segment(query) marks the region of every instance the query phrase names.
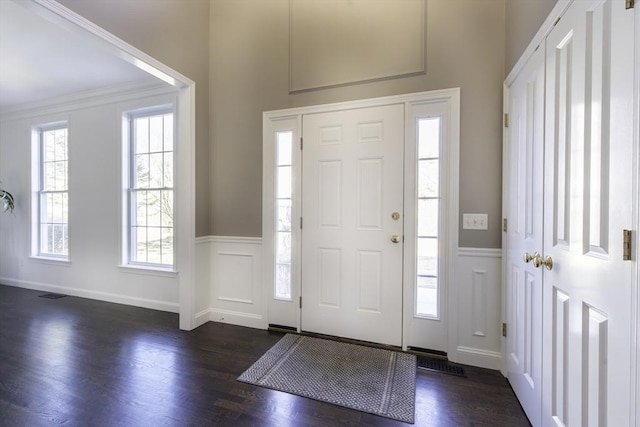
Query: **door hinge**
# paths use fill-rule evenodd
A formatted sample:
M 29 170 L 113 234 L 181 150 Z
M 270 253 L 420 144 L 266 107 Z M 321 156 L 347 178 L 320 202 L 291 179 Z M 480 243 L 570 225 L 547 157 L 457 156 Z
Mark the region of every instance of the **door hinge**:
M 635 7 L 635 0 L 626 0 L 625 3 L 625 8 L 627 9 L 631 9 Z
M 502 323 L 502 335 L 503 337 L 507 337 L 507 325 L 506 323 Z
M 299 307 L 301 310 L 302 306 L 302 296 L 300 296 L 299 299 Z
M 631 249 L 632 231 L 630 230 L 625 230 L 627 229 L 623 230 L 623 260 L 626 261 L 630 261 L 631 259 Z
M 303 150 L 303 137 L 300 137 L 300 150 Z
M 509 127 L 509 115 L 508 113 L 504 113 L 503 124 L 504 127 L 507 128 Z
M 507 232 L 508 228 L 508 222 L 507 218 L 503 218 L 503 232 Z
M 304 218 L 300 217 L 300 229 L 304 228 L 303 227 L 303 219 Z

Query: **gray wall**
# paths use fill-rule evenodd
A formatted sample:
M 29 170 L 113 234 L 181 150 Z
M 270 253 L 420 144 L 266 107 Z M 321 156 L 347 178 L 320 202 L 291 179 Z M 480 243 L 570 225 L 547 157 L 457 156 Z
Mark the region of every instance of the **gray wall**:
M 62 4 L 108 31 L 193 80 L 196 84 L 196 235 L 208 235 L 210 231 L 209 214 L 210 193 L 209 180 L 209 89 L 208 53 L 209 49 L 209 0 L 57 0 Z
M 506 41 L 505 50 L 506 58 L 505 77 L 509 73 L 520 57 L 538 30 L 557 2 L 557 0 L 505 0 L 505 8 L 506 22 L 505 20 Z
M 289 38 L 289 0 L 111 0 L 107 1 L 59 0 L 65 5 L 195 81 L 197 86 L 197 198 L 196 215 L 197 235 L 261 236 L 262 111 L 461 86 L 461 140 L 460 213 L 489 213 L 489 231 L 460 231 L 460 246 L 500 248 L 501 196 L 502 83 L 506 69 L 510 69 L 556 0 L 427 0 L 427 73 L 423 75 L 293 94 L 288 92 Z
M 461 246 L 500 247 L 501 179 L 501 114 L 504 61 L 504 0 L 429 0 L 427 8 L 427 70 L 426 75 L 292 94 L 288 90 L 289 32 L 289 0 L 214 0 L 211 5 L 210 69 L 211 73 L 211 167 L 212 187 L 211 232 L 218 235 L 261 236 L 261 189 L 262 111 L 454 87 L 461 87 L 461 151 L 460 212 L 489 213 L 490 231 L 460 231 Z

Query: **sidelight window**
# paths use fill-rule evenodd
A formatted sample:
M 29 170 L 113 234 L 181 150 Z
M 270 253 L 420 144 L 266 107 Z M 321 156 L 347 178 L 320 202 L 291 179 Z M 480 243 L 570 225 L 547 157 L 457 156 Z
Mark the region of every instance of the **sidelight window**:
M 439 258 L 438 253 L 440 190 L 439 186 L 440 164 L 440 158 L 439 154 L 441 117 L 437 117 L 419 118 L 417 124 L 418 128 L 417 203 L 417 239 L 416 244 L 417 256 L 416 299 L 416 316 L 438 317 L 438 294 L 439 290 L 438 271 Z
M 276 216 L 276 249 L 275 298 L 282 299 L 291 299 L 292 255 L 292 141 L 293 135 L 291 131 L 276 132 Z

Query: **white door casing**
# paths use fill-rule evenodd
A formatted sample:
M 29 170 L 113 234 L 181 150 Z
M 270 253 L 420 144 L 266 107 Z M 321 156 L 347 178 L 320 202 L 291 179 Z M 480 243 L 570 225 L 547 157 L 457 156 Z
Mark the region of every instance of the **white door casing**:
M 622 260 L 622 230 L 632 228 L 633 141 L 634 115 L 633 101 L 634 59 L 633 51 L 634 11 L 626 9 L 623 0 L 590 1 L 575 1 L 547 38 L 547 69 L 545 154 L 544 221 L 544 258 L 553 260 L 552 270 L 544 269 L 543 336 L 544 344 L 543 425 L 628 426 L 632 411 L 630 370 L 631 362 L 631 292 L 632 262 Z
M 304 115 L 303 120 L 303 142 L 302 213 L 303 221 L 302 244 L 302 285 L 303 307 L 301 313 L 301 330 L 399 346 L 402 342 L 403 179 L 404 104 Z M 395 218 L 391 215 L 395 212 L 400 215 Z
M 301 330 L 301 311 L 298 300 L 303 287 L 301 265 L 303 240 L 308 238 L 300 229 L 303 170 L 302 154 L 309 146 L 309 141 L 305 141 L 305 150 L 294 150 L 292 161 L 293 168 L 292 223 L 292 267 L 291 298 L 275 298 L 277 212 L 275 208 L 276 190 L 276 144 L 278 132 L 291 132 L 295 142 L 300 140 L 303 120 L 312 115 L 352 110 L 372 109 L 393 105 L 399 106 L 404 112 L 401 122 L 405 133 L 400 139 L 399 153 L 405 152 L 404 176 L 405 186 L 404 213 L 402 205 L 396 211 L 402 214 L 397 224 L 400 232 L 389 234 L 388 238 L 405 230 L 405 241 L 402 250 L 404 254 L 404 278 L 399 278 L 402 287 L 396 297 L 402 300 L 400 324 L 394 342 L 401 342 L 402 348 L 415 347 L 431 348 L 447 352 L 455 358 L 457 343 L 456 317 L 458 308 L 454 261 L 458 250 L 458 217 L 460 88 L 434 91 L 266 112 L 263 116 L 263 274 L 265 298 L 268 302 L 267 323 Z M 438 235 L 440 240 L 438 272 L 440 283 L 439 319 L 416 316 L 416 250 L 415 245 L 416 219 L 416 167 L 416 119 L 436 116 L 441 118 L 440 222 Z M 304 233 L 308 231 L 310 218 L 304 217 Z M 309 299 L 305 293 L 303 307 L 308 308 Z M 402 181 L 403 167 L 401 160 L 398 172 Z M 390 221 L 392 211 L 385 214 L 385 220 Z M 398 194 L 402 201 L 402 186 Z M 388 245 L 396 247 L 389 239 Z
M 531 259 L 527 263 L 522 255 L 532 256 L 543 248 L 543 178 L 545 51 L 542 45 L 531 57 L 519 75 L 509 88 L 509 121 L 505 167 L 505 181 L 509 197 L 505 207 L 505 215 L 509 220 L 506 234 L 505 277 L 506 319 L 509 326 L 505 346 L 507 376 L 522 406 L 533 425 L 539 425 L 541 415 L 542 389 L 542 271 L 534 266 Z

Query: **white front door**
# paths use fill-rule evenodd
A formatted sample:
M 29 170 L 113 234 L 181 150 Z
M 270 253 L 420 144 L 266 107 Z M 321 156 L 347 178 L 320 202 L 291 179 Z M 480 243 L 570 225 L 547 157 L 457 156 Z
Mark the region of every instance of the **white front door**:
M 509 196 L 505 212 L 509 222 L 506 235 L 505 286 L 508 331 L 506 341 L 507 377 L 530 421 L 535 426 L 540 424 L 542 396 L 542 271 L 534 266 L 532 257 L 543 248 L 543 196 L 544 104 L 544 47 L 542 46 L 533 55 L 509 89 L 509 121 L 505 168 L 507 191 Z M 528 257 L 526 262 L 523 256 Z
M 303 147 L 302 210 L 302 292 L 301 330 L 399 346 L 402 339 L 403 180 L 404 104 L 392 105 L 303 115 Z
M 543 323 L 545 380 L 543 398 L 543 425 L 626 426 L 630 421 L 631 311 L 632 261 L 623 261 L 623 229 L 632 229 L 632 199 L 633 127 L 638 118 L 634 113 L 633 97 L 634 63 L 634 10 L 625 10 L 624 0 L 580 0 L 573 3 L 547 39 L 547 103 L 545 145 L 545 229 L 543 257 L 549 261 L 548 269 L 544 267 L 544 303 Z

